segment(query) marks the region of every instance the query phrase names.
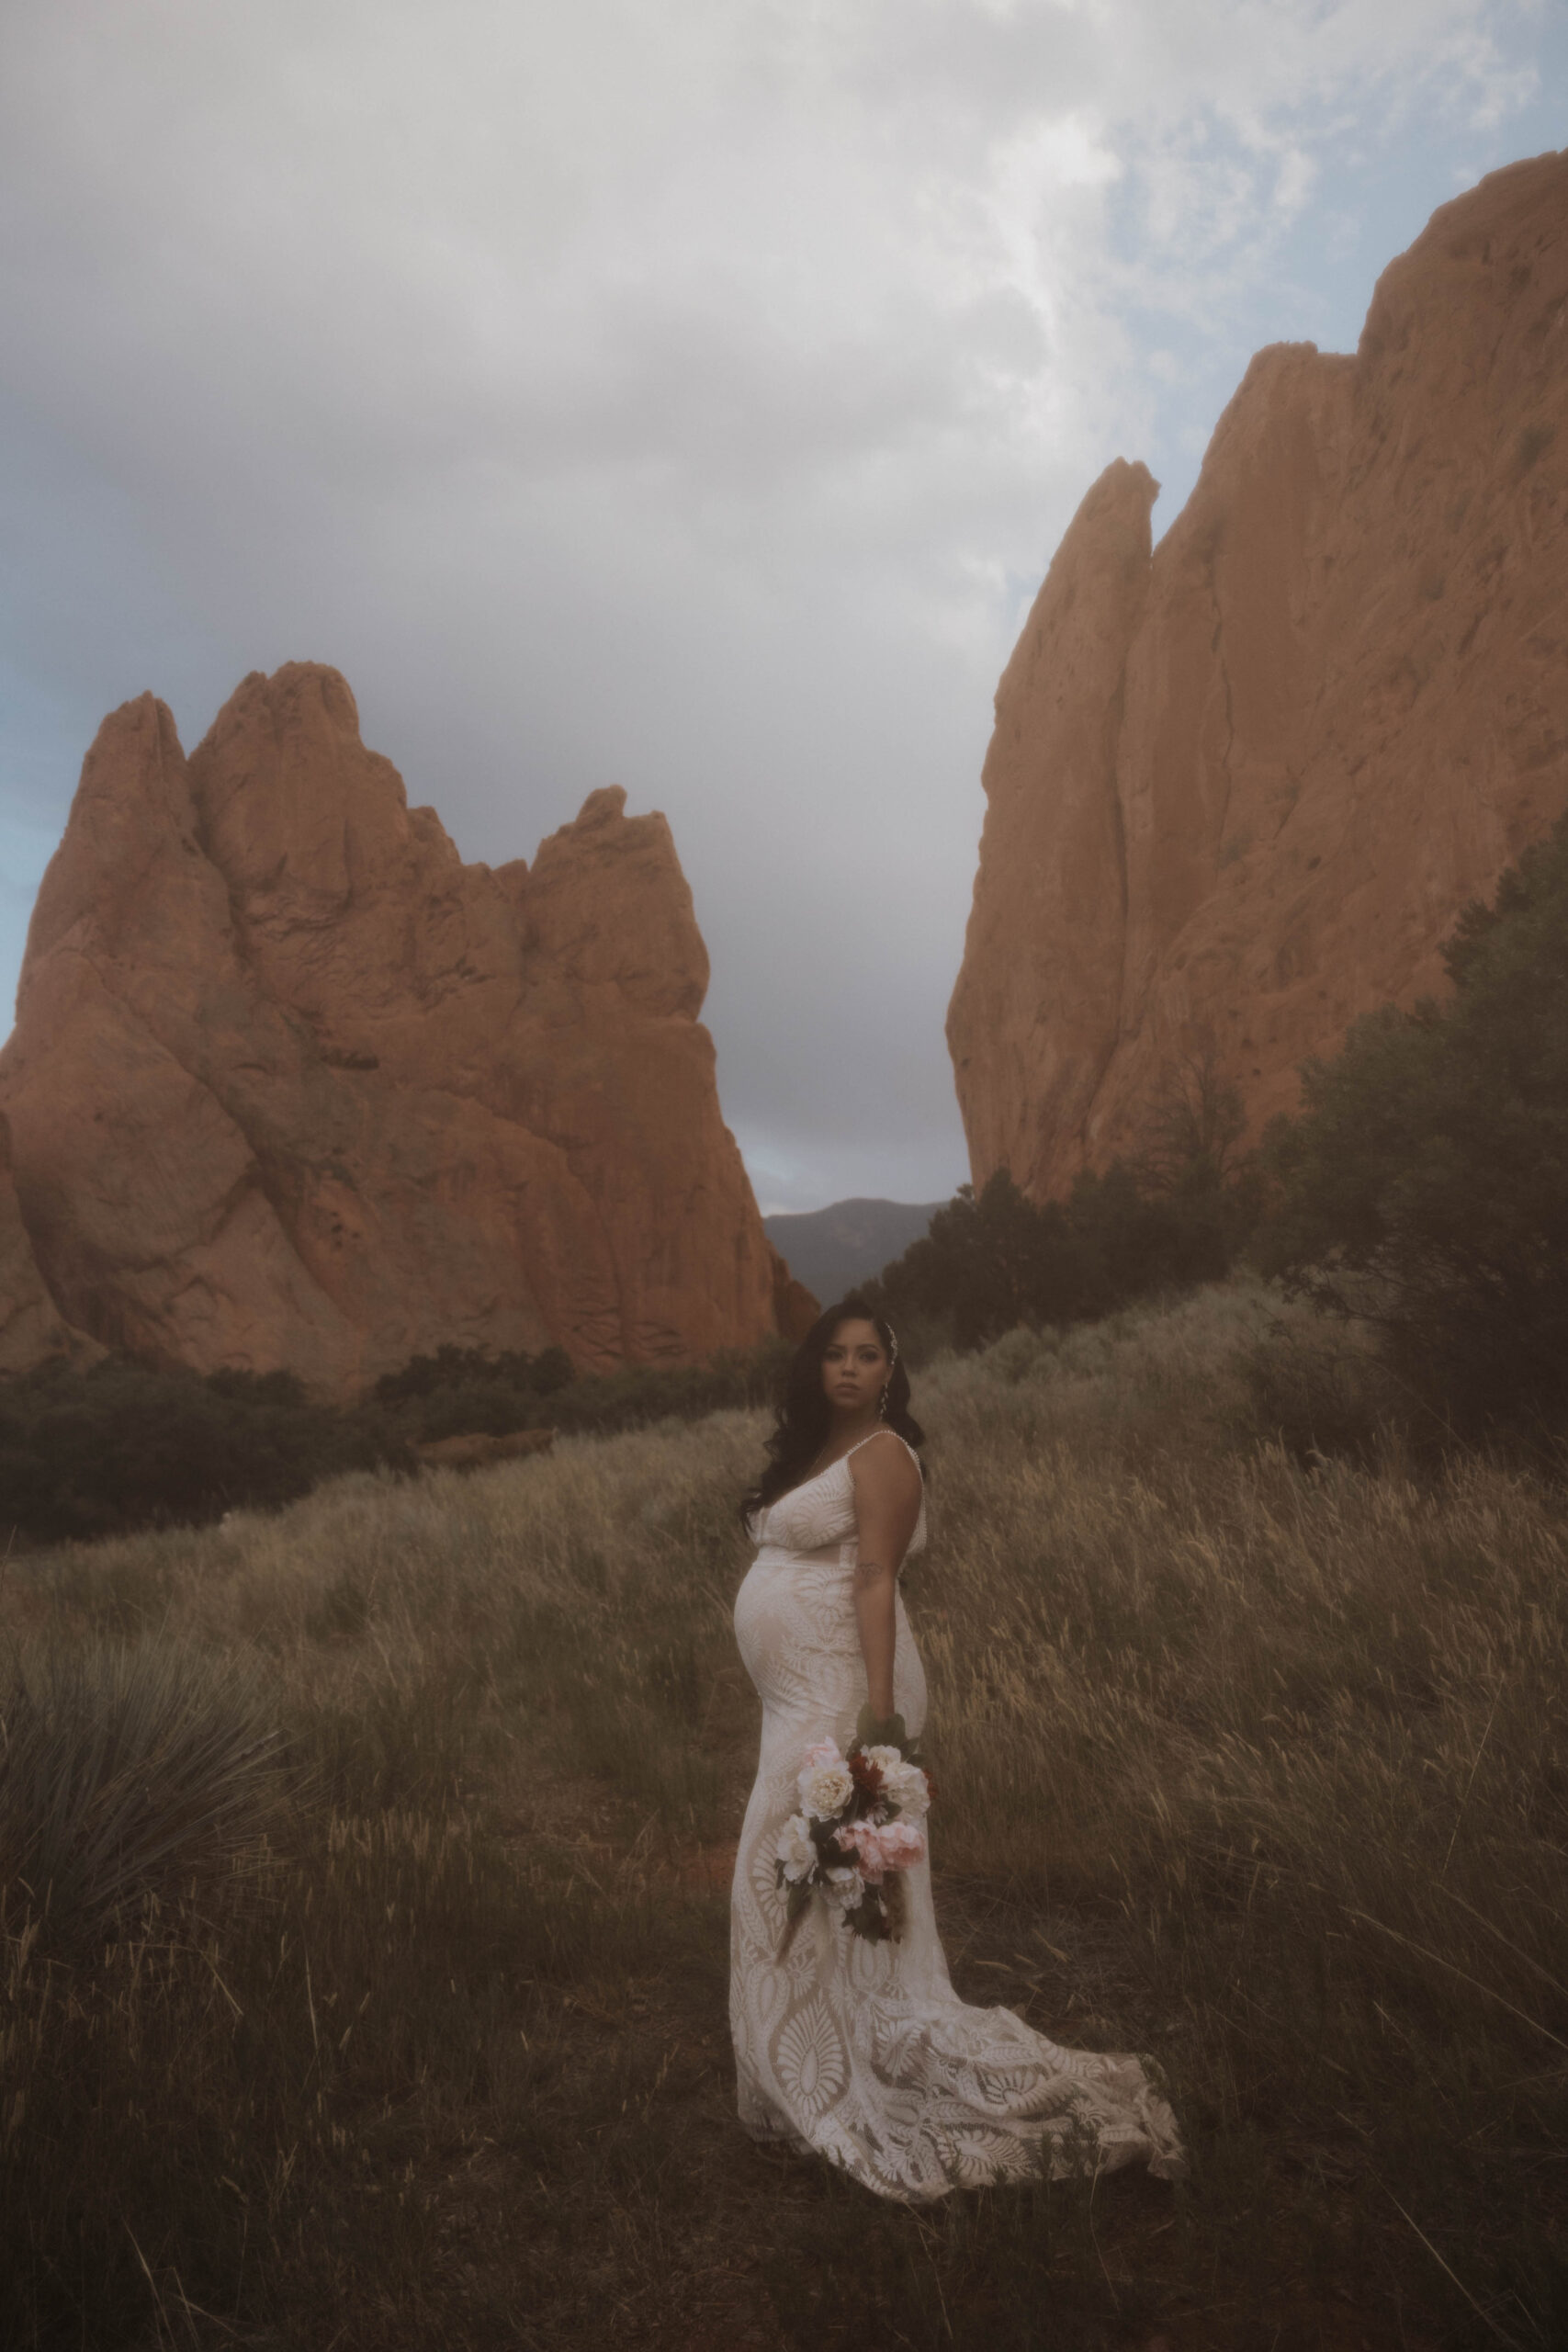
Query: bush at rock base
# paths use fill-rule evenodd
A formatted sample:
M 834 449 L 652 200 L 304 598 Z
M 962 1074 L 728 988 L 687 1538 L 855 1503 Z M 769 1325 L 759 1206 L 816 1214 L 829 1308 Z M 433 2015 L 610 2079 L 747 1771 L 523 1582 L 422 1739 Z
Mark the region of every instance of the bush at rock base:
M 757 1407 L 772 1396 L 789 1350 L 774 1340 L 754 1351 L 724 1351 L 701 1365 L 631 1366 L 608 1374 L 577 1374 L 564 1351 L 554 1347 L 535 1357 L 446 1347 L 384 1378 L 355 1407 L 336 1408 L 311 1398 L 292 1374 L 222 1371 L 206 1377 L 112 1357 L 84 1372 L 59 1362 L 0 1384 L 0 1541 L 51 1542 L 120 1534 L 143 1526 L 202 1524 L 238 1508 L 276 1508 L 305 1495 L 328 1476 L 383 1466 L 412 1475 L 414 1444 L 458 1434 L 505 1434 L 525 1427 L 608 1432 L 665 1419 L 694 1419 L 718 1408 Z
M 1405 1012 L 1391 1006 L 1355 1023 L 1337 1057 L 1304 1066 L 1303 1113 L 1269 1131 L 1264 1162 L 1276 1193 L 1258 1244 L 1260 1261 L 1290 1288 L 1377 1329 L 1385 1363 L 1406 1388 L 1416 1427 L 1441 1438 L 1525 1437 L 1551 1450 L 1568 1430 L 1568 820 L 1503 876 L 1492 906 L 1468 909 L 1444 956 L 1454 995 Z
M 1258 1186 L 1247 1164 L 1232 1169 L 1224 1147 L 1201 1146 L 1114 1164 L 1102 1173 L 1080 1172 L 1066 1200 L 1036 1204 L 1024 1197 L 1006 1170 L 997 1171 L 978 1194 L 968 1185 L 932 1217 L 929 1232 L 865 1288 L 919 1353 L 942 1343 L 971 1350 L 1016 1327 L 1062 1327 L 1095 1319 L 1159 1292 L 1174 1293 L 1222 1278 L 1235 1262 L 1256 1221 Z

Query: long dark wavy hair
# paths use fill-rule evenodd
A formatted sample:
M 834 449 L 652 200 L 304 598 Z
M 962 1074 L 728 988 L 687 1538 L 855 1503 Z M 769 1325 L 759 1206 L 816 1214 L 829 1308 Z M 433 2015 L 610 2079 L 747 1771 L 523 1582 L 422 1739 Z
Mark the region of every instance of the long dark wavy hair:
M 863 1298 L 852 1294 L 823 1313 L 804 1338 L 789 1367 L 774 1430 L 764 1444 L 769 1462 L 755 1487 L 743 1497 L 739 1510 L 743 1524 L 797 1483 L 824 1444 L 831 1424 L 832 1409 L 823 1387 L 822 1367 L 826 1351 L 838 1327 L 852 1318 L 871 1321 L 893 1360 L 886 1392 L 885 1422 L 919 1453 L 926 1435 L 909 1410 L 910 1388 L 905 1363 L 897 1352 L 892 1327 Z

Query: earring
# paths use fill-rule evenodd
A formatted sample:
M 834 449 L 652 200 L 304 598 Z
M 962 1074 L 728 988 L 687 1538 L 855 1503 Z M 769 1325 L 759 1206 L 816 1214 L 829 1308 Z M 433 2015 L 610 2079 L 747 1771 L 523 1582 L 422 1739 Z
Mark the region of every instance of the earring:
M 878 1410 L 880 1419 L 886 1421 L 888 1414 L 888 1389 L 886 1384 L 880 1392 Z

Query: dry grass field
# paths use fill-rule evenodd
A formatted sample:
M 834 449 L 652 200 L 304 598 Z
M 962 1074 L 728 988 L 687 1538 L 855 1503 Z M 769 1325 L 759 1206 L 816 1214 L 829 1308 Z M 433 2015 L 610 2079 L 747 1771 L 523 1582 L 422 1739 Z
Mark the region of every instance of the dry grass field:
M 1357 1466 L 1271 1442 L 1245 1369 L 1261 1349 L 1275 1393 L 1314 1381 L 1307 1325 L 1240 1285 L 1055 1340 L 1021 1333 L 916 1379 L 916 1408 L 931 1430 L 933 1544 L 908 1587 L 932 1685 L 938 1894 L 959 1989 L 1015 2007 L 1058 2039 L 1157 2052 L 1191 2142 L 1193 2176 L 1177 2191 L 1140 2177 L 967 2196 L 924 2213 L 884 2207 L 825 2171 L 753 2149 L 733 2124 L 726 2013 L 728 1863 L 752 1765 L 757 1708 L 734 1656 L 728 1612 L 746 1559 L 732 1505 L 757 1462 L 759 1416 L 562 1442 L 553 1458 L 415 1484 L 355 1476 L 277 1515 L 13 1559 L 0 1582 L 7 1690 L 0 1774 L 0 2340 L 7 2346 L 269 2346 L 269 2352 L 438 2352 L 467 2347 L 1042 2347 L 1236 2352 L 1568 2343 L 1568 1514 L 1561 1492 L 1483 1461 L 1418 1477 L 1396 1458 Z

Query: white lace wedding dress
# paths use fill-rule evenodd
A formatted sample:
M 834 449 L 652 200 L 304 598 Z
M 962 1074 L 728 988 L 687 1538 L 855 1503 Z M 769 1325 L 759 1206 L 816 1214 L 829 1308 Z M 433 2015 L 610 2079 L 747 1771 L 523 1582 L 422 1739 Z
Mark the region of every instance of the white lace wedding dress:
M 928 2201 L 966 2184 L 1108 2170 L 1143 2158 L 1157 2175 L 1184 2169 L 1174 2116 L 1138 2058 L 1062 2049 L 1006 2009 L 968 2007 L 953 1994 L 934 1919 L 929 1860 L 905 1872 L 905 1927 L 897 1942 L 870 1943 L 850 1932 L 817 1896 L 781 1961 L 785 1902 L 775 1887 L 774 1849 L 781 1826 L 798 1805 L 795 1783 L 807 1746 L 829 1735 L 847 1747 L 868 1692 L 852 1594 L 857 1551 L 853 1484 L 847 1455 L 771 1505 L 752 1527 L 760 1549 L 737 1597 L 735 1622 L 742 1658 L 764 1704 L 760 1766 L 745 1817 L 732 1886 L 730 2007 L 741 2121 L 753 2137 L 822 2154 L 878 2193 L 907 2201 Z M 896 1602 L 895 1703 L 913 1737 L 926 1719 L 927 1687 L 900 1592 Z M 924 1547 L 924 1501 L 909 1554 Z M 863 1442 L 904 1442 L 884 1430 Z

